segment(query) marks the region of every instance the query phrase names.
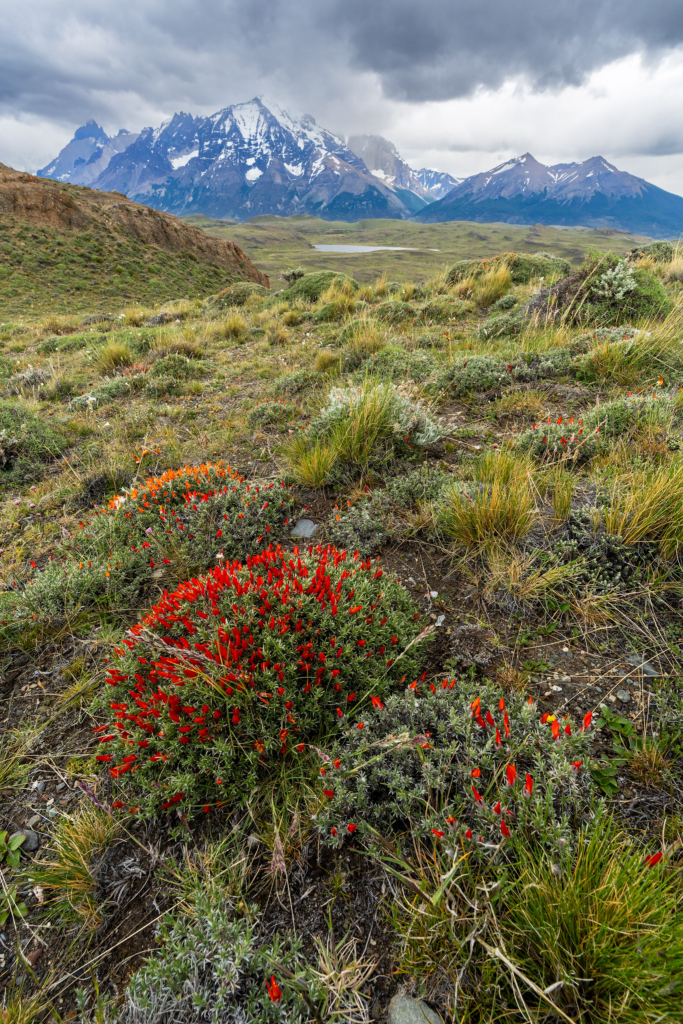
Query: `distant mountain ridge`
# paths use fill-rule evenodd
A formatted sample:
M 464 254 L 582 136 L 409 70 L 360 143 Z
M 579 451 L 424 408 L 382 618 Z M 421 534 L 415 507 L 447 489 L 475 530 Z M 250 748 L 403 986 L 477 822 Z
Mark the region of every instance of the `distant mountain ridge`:
M 582 162 L 543 165 L 528 152 L 480 174 L 460 179 L 434 169 L 412 169 L 389 140 L 373 135 L 353 135 L 347 141 L 318 125 L 311 116 L 294 117 L 278 106 L 255 98 L 249 102 L 228 106 L 207 118 L 179 112 L 160 126 L 132 133 L 122 129 L 111 138 L 93 120 L 77 130 L 71 142 L 37 175 L 107 191 L 118 191 L 137 202 L 177 215 L 202 214 L 212 218 L 242 221 L 263 214 L 286 216 L 308 214 L 331 220 L 354 221 L 379 218 L 406 219 L 428 222 L 455 220 L 611 228 L 658 238 L 683 235 L 683 198 L 618 169 L 599 155 Z
M 83 180 L 94 154 L 117 144 L 92 122 L 79 131 L 58 158 L 37 174 L 75 183 L 86 183 L 97 189 L 122 192 L 135 201 L 178 215 L 201 214 L 215 218 L 243 220 L 261 214 L 312 214 L 326 219 L 357 220 L 368 217 L 409 218 L 431 198 L 415 177 L 409 188 L 378 178 L 341 138 L 317 125 L 312 117 L 295 118 L 274 104 L 267 106 L 257 97 L 247 103 L 230 106 L 207 118 L 179 112 L 158 128 L 145 128 L 119 152 L 114 152 L 96 176 Z
M 683 197 L 665 191 L 635 176 L 620 170 L 600 156 L 590 158 L 580 163 L 568 163 L 546 166 L 527 153 L 485 172 L 463 179 L 443 198 L 418 213 L 414 219 L 423 222 L 439 222 L 455 220 L 525 224 L 538 223 L 565 226 L 608 227 L 657 238 L 674 236 L 683 233 Z

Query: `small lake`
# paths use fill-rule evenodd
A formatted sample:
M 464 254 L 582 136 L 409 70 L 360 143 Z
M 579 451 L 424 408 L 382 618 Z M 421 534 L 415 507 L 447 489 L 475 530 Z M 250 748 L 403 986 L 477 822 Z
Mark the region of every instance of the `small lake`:
M 382 250 L 390 250 L 419 251 L 414 247 L 386 246 L 371 246 L 343 244 L 333 245 L 323 245 L 313 245 L 316 250 L 326 252 L 357 253 L 364 253 Z

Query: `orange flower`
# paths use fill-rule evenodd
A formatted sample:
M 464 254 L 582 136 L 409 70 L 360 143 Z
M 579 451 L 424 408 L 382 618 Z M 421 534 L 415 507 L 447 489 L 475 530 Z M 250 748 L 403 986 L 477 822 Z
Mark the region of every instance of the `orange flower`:
M 510 786 L 514 785 L 516 781 L 517 777 L 517 773 L 515 765 L 506 765 L 506 771 L 507 781 Z
M 266 987 L 270 998 L 273 1003 L 279 1003 L 282 997 L 282 992 L 275 980 L 274 976 L 272 974 L 270 982 L 266 981 Z

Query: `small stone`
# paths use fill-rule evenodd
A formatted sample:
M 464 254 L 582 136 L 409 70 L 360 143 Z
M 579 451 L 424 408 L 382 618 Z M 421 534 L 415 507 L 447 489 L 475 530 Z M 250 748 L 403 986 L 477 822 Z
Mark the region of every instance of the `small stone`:
M 62 782 L 63 783 L 59 783 L 56 787 L 56 792 L 62 792 L 66 787 L 66 783 Z
M 381 1020 L 382 1014 L 382 1009 L 379 1000 L 375 999 L 371 1007 L 370 1016 L 372 1020 L 377 1021 Z
M 561 677 L 561 682 L 565 684 L 570 684 L 572 680 L 570 676 L 565 675 Z
M 625 656 L 625 661 L 644 673 L 645 675 L 653 677 L 658 675 L 657 671 L 649 662 L 645 661 L 641 655 L 636 654 Z
M 41 819 L 41 815 L 35 814 L 28 820 L 27 825 L 28 829 L 33 829 L 40 823 Z
M 443 1024 L 441 1017 L 427 1006 L 425 1002 L 413 998 L 405 994 L 397 994 L 391 1000 L 388 1010 L 388 1024 Z
M 43 792 L 45 788 L 45 781 L 41 780 L 32 784 L 32 788 L 38 792 Z
M 50 806 L 47 812 L 47 813 L 50 818 L 52 818 L 56 817 L 59 813 L 58 809 L 54 806 Z
M 616 703 L 616 697 L 613 693 L 608 696 L 608 700 L 612 703 Z
M 429 595 L 431 599 L 436 599 L 438 596 L 438 592 L 436 591 L 430 591 Z
M 623 690 L 619 690 L 616 695 L 619 701 L 623 703 L 628 703 L 631 699 L 631 694 L 627 691 Z
M 562 692 L 562 687 L 558 685 L 553 685 L 551 688 L 552 692 Z
M 317 525 L 308 519 L 301 519 L 296 524 L 294 528 L 291 532 L 291 537 L 312 538 L 318 529 Z
M 20 850 L 24 852 L 34 852 L 39 848 L 40 840 L 38 834 L 29 828 L 25 828 L 15 833 L 10 837 L 10 840 L 18 836 L 23 835 L 25 836 L 25 840 L 21 845 Z

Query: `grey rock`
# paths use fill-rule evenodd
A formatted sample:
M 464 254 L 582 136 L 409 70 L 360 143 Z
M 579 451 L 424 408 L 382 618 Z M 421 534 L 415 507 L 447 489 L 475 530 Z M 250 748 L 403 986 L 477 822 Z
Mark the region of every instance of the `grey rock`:
M 87 326 L 107 322 L 113 322 L 113 318 L 102 314 L 96 314 L 85 317 L 81 322 L 81 326 Z
M 29 829 L 34 829 L 41 821 L 43 817 L 39 814 L 35 814 L 28 820 L 27 825 Z
M 442 1019 L 436 1012 L 429 1008 L 425 1002 L 413 998 L 405 994 L 397 994 L 391 1000 L 388 1010 L 388 1024 L 443 1024 Z
M 565 684 L 570 684 L 571 682 L 571 676 L 562 676 L 561 678 L 561 682 Z
M 643 659 L 642 655 L 636 654 L 625 656 L 625 661 L 631 665 L 642 671 L 645 675 L 653 677 L 659 674 L 657 670 L 648 662 Z
M 59 813 L 58 809 L 54 806 L 50 806 L 52 807 L 49 807 L 47 813 L 50 818 L 52 818 L 56 817 Z
M 40 840 L 38 834 L 28 827 L 14 833 L 10 838 L 11 839 L 23 834 L 26 837 L 20 848 L 24 852 L 34 852 L 39 848 Z
M 56 787 L 56 792 L 62 792 L 66 787 L 66 783 L 61 782 L 63 783 L 59 783 Z
M 623 703 L 627 703 L 631 700 L 631 696 L 629 692 L 624 690 L 617 691 L 617 699 Z
M 296 524 L 294 528 L 291 532 L 291 537 L 312 538 L 315 534 L 318 528 L 318 526 L 309 519 L 301 519 Z
M 38 792 L 43 792 L 45 788 L 45 781 L 41 780 L 34 784 L 33 788 Z
M 144 323 L 143 327 L 151 327 L 160 326 L 175 319 L 172 314 L 163 311 L 158 314 L 150 318 Z

